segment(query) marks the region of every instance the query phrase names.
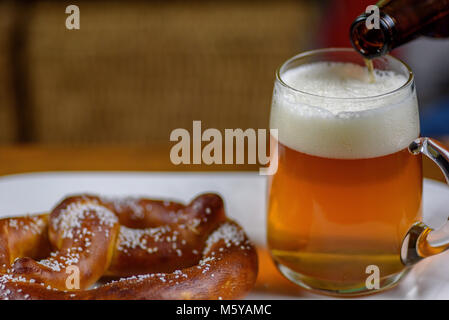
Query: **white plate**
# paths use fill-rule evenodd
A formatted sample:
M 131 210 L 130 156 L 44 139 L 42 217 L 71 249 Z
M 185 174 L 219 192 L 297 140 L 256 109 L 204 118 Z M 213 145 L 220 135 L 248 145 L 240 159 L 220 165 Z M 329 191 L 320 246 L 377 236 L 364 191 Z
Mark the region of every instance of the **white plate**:
M 139 195 L 155 198 L 174 198 L 186 202 L 202 192 L 217 192 L 224 198 L 227 214 L 240 223 L 255 242 L 261 244 L 265 243 L 266 179 L 256 173 L 161 173 L 123 172 L 52 172 L 15 175 L 0 178 L 0 217 L 42 212 L 47 211 L 68 194 L 86 193 L 96 193 L 107 196 L 122 195 Z M 449 252 L 425 260 L 416 265 L 397 287 L 389 291 L 368 297 L 368 299 L 449 299 Z M 439 227 L 445 222 L 449 213 L 449 189 L 444 184 L 426 179 L 424 185 L 424 221 L 432 227 Z M 251 293 L 247 298 L 254 299 L 265 299 L 326 298 L 302 291 L 300 297 L 292 296 Z

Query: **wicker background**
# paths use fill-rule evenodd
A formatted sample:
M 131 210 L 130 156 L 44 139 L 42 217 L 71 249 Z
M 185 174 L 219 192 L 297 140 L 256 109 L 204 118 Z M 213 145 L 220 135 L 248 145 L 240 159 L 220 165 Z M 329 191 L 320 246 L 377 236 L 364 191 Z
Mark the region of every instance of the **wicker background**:
M 12 19 L 11 12 L 9 4 L 0 2 L 0 143 L 10 143 L 15 141 L 16 137 L 17 129 L 16 125 L 17 121 L 14 108 L 15 107 L 14 96 L 12 93 L 12 72 L 9 61 L 10 55 L 10 44 Z
M 193 120 L 202 120 L 203 127 L 226 128 L 263 128 L 267 126 L 275 70 L 285 59 L 306 48 L 309 35 L 304 32 L 314 23 L 315 9 L 312 2 L 296 1 L 175 1 L 153 2 L 127 1 L 79 1 L 81 16 L 81 30 L 65 29 L 65 2 L 38 2 L 23 8 L 12 2 L 0 3 L 0 143 L 25 142 L 69 144 L 151 143 L 168 142 L 170 133 L 175 127 L 191 128 Z M 14 32 L 23 38 L 23 43 L 12 37 Z M 12 81 L 14 72 L 19 73 L 19 81 Z M 7 69 L 13 60 L 14 71 Z M 17 30 L 11 32 L 11 24 Z

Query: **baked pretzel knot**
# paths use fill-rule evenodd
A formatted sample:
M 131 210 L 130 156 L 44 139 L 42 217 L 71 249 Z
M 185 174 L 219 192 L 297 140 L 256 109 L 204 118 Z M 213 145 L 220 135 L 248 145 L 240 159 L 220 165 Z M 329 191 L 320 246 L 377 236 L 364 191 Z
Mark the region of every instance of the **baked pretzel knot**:
M 69 197 L 56 206 L 50 214 L 0 219 L 0 298 L 5 299 L 230 299 L 242 297 L 252 288 L 256 280 L 258 265 L 256 251 L 239 225 L 226 218 L 222 199 L 216 194 L 202 194 L 187 205 L 172 202 L 135 198 L 111 199 L 88 195 Z M 107 277 L 116 278 L 108 283 L 91 288 L 96 282 Z

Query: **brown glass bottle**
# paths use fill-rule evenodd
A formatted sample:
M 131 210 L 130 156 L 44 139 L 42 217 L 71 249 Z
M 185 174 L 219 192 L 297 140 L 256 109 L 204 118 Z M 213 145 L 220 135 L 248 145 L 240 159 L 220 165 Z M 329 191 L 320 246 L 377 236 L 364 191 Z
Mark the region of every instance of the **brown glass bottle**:
M 379 29 L 374 28 L 369 29 L 366 24 L 369 14 L 362 14 L 352 23 L 350 31 L 350 36 L 353 47 L 364 56 L 367 58 L 374 58 L 388 53 L 393 49 L 422 35 L 434 37 L 449 37 L 449 0 L 382 0 L 377 3 L 380 12 Z

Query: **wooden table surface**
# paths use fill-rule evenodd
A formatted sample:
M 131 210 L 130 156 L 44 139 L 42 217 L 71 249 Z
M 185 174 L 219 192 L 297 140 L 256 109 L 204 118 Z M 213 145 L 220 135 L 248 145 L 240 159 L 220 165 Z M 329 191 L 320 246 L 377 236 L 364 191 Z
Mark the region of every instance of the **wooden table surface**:
M 49 146 L 23 145 L 19 146 L 0 146 L 0 175 L 4 175 L 31 172 L 46 171 L 113 171 L 117 170 L 124 171 L 245 171 L 258 169 L 257 165 L 222 165 L 218 166 L 196 165 L 182 165 L 178 166 L 171 164 L 169 156 L 170 146 L 164 145 L 156 145 L 151 147 L 131 146 L 79 147 Z M 304 291 L 284 278 L 277 270 L 266 248 L 258 247 L 260 265 L 258 279 L 254 290 L 259 293 L 287 294 L 299 297 L 304 294 Z M 444 177 L 436 166 L 425 158 L 423 165 L 425 177 L 444 181 Z
M 240 171 L 257 170 L 258 167 L 254 165 L 239 165 L 235 166 L 227 165 L 175 165 L 170 162 L 170 150 L 171 146 L 167 145 L 139 146 L 108 146 L 96 147 L 74 146 L 69 147 L 61 146 L 17 145 L 19 146 L 4 146 L 0 147 L 0 175 L 29 172 L 46 171 L 151 171 Z
M 0 146 L 0 175 L 45 171 L 162 171 L 247 171 L 258 170 L 258 165 L 173 165 L 170 160 L 170 146 L 166 145 L 142 146 L 110 146 L 96 147 L 74 146 L 70 147 L 62 146 L 17 145 L 13 146 Z M 435 180 L 444 181 L 444 177 L 436 165 L 426 158 L 423 160 L 424 176 Z

